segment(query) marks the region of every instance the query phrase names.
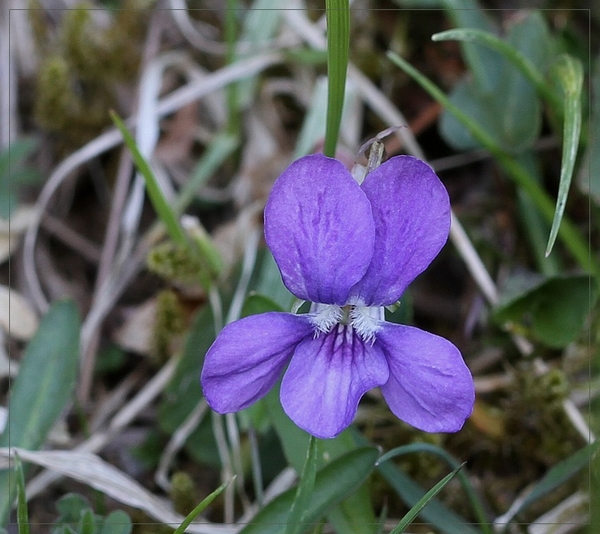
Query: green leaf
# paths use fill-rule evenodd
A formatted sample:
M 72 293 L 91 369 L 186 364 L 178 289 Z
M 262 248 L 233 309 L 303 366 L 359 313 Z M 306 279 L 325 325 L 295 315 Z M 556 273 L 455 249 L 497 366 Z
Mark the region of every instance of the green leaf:
M 378 456 L 378 450 L 373 447 L 361 447 L 343 455 L 319 470 L 316 476 L 314 490 L 304 518 L 306 524 L 315 523 L 331 508 L 346 498 L 365 481 L 372 471 Z M 282 494 L 266 505 L 239 534 L 281 534 L 285 533 L 287 523 L 290 517 L 290 511 L 296 495 L 296 489 L 292 488 Z M 305 527 L 301 532 L 307 532 Z
M 462 47 L 463 53 L 470 70 L 473 74 L 478 92 L 484 94 L 494 91 L 501 78 L 501 73 L 497 68 L 497 57 L 493 52 L 475 44 L 465 43 Z M 495 31 L 495 27 L 475 0 L 442 0 L 443 5 L 449 12 L 455 26 L 461 28 L 470 27 L 491 33 Z
M 157 418 L 161 430 L 170 435 L 181 425 L 202 398 L 202 391 L 198 381 L 206 352 L 215 338 L 214 319 L 208 306 L 202 308 L 197 312 L 186 338 L 182 356 L 171 380 L 167 387 L 159 405 Z M 207 417 L 190 436 L 186 444 L 186 451 L 199 461 L 213 465 L 220 465 L 218 454 L 211 428 L 210 422 Z
M 73 493 L 70 493 L 60 498 L 56 504 L 56 508 L 59 514 L 59 521 L 65 523 L 76 523 L 84 510 L 91 509 L 89 502 L 81 495 Z
M 98 534 L 130 534 L 132 530 L 132 524 L 131 519 L 128 514 L 121 510 L 117 510 L 108 515 L 104 520 Z
M 327 36 L 327 51 L 328 57 L 327 61 L 328 83 L 327 116 L 324 152 L 325 156 L 335 157 L 344 102 L 349 50 L 349 0 L 326 0 Z
M 234 479 L 232 479 L 220 485 L 217 489 L 212 492 L 199 503 L 186 517 L 179 527 L 175 531 L 173 534 L 183 534 L 188 526 L 192 523 L 195 518 L 199 515 L 213 502 L 215 498 L 219 496 Z
M 581 108 L 581 95 L 583 83 L 583 68 L 580 62 L 571 56 L 564 54 L 559 57 L 554 65 L 552 70 L 562 86 L 565 100 L 564 105 L 563 146 L 559 189 L 553 222 L 545 254 L 549 255 L 554 245 L 563 216 L 574 169 L 578 150 L 582 119 Z
M 484 45 L 499 53 L 523 74 L 528 81 L 535 87 L 540 96 L 542 96 L 551 104 L 559 108 L 562 104 L 556 94 L 548 85 L 538 66 L 523 53 L 508 42 L 500 38 L 489 32 L 474 28 L 460 28 L 462 29 L 449 30 L 432 35 L 432 41 L 457 40 L 467 42 L 471 42 Z M 536 43 L 528 43 L 528 49 L 531 49 L 531 45 Z M 540 56 L 545 59 L 545 53 Z M 546 61 L 543 58 L 542 63 Z
M 78 534 L 95 534 L 96 530 L 96 519 L 91 509 L 83 510 L 78 523 L 77 530 Z
M 48 433 L 72 397 L 78 367 L 80 324 L 77 309 L 71 301 L 58 301 L 53 304 L 42 320 L 36 333 L 27 346 L 18 375 L 10 392 L 10 408 L 7 426 L 0 439 L 0 447 L 21 447 L 27 449 L 36 450 L 42 445 Z M 7 471 L 0 471 L 0 524 L 5 524 L 15 493 Z
M 126 144 L 132 154 L 135 164 L 142 175 L 145 181 L 147 191 L 153 206 L 162 222 L 165 226 L 170 237 L 175 242 L 188 247 L 189 245 L 186 235 L 180 224 L 175 212 L 163 194 L 161 189 L 149 165 L 140 152 L 133 137 L 122 120 L 115 112 L 111 111 L 110 116 L 114 123 L 122 134 Z
M 402 519 L 399 523 L 389 534 L 399 534 L 403 533 L 425 506 L 432 500 L 461 469 L 464 463 L 456 468 L 442 479 L 417 502 Z
M 19 534 L 29 534 L 29 524 L 25 485 L 23 467 L 18 454 L 15 454 L 14 458 L 17 475 L 17 516 L 18 530 Z
M 297 534 L 305 525 L 305 519 L 312 496 L 315 484 L 317 468 L 317 452 L 318 442 L 317 438 L 311 436 L 309 440 L 308 450 L 306 456 L 306 460 L 301 474 L 300 479 L 285 530 L 285 534 Z
M 555 93 L 549 89 L 540 72 L 545 68 L 549 52 L 550 35 L 545 20 L 540 13 L 534 11 L 523 19 L 512 25 L 506 39 L 501 39 L 489 32 L 468 28 L 446 31 L 431 37 L 434 41 L 451 39 L 482 44 L 492 50 L 491 64 L 500 77 L 492 89 L 483 92 L 472 77 L 466 76 L 454 87 L 449 100 L 457 106 L 493 138 L 497 145 L 510 152 L 520 152 L 532 146 L 539 134 L 541 126 L 541 108 L 536 89 L 555 98 Z M 478 147 L 477 141 L 451 113 L 445 111 L 440 124 L 440 130 L 447 142 L 459 150 Z
M 493 313 L 494 320 L 501 323 L 525 321 L 536 339 L 552 347 L 561 348 L 573 341 L 583 326 L 587 315 L 596 298 L 597 289 L 595 281 L 586 275 L 559 276 L 547 278 L 535 275 L 521 275 L 510 277 Z
M 461 122 L 473 137 L 495 157 L 513 181 L 529 195 L 546 220 L 552 220 L 554 215 L 554 208 L 553 203 L 546 192 L 542 189 L 528 173 L 526 169 L 499 147 L 492 137 L 459 108 L 453 104 L 439 88 L 402 58 L 393 52 L 387 52 L 388 58 L 416 81 L 437 101 L 445 107 Z M 600 267 L 593 257 L 590 257 L 588 245 L 576 227 L 568 220 L 564 218 L 558 234 L 563 242 L 584 270 L 592 272 L 595 278 L 600 282 Z

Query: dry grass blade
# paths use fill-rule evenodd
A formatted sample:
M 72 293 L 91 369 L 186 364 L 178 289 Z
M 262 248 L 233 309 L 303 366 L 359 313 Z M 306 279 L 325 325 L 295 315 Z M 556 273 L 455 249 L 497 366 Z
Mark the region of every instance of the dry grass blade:
M 146 490 L 134 480 L 93 453 L 72 451 L 31 451 L 13 447 L 0 449 L 0 468 L 9 468 L 11 464 L 9 460 L 17 452 L 23 461 L 31 462 L 88 485 L 123 504 L 142 510 L 151 517 L 165 524 L 178 525 L 183 521 L 184 517 L 174 512 L 168 503 Z M 206 524 L 194 524 L 189 526 L 187 531 L 199 534 L 227 534 L 237 532 L 238 528 L 230 526 Z

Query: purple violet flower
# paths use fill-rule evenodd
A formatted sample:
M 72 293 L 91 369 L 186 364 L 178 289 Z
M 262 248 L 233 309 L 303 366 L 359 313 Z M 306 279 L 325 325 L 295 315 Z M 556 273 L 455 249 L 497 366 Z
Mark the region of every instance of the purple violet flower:
M 297 297 L 312 303 L 308 314 L 273 312 L 245 317 L 226 326 L 206 354 L 201 380 L 207 402 L 219 414 L 242 410 L 264 396 L 275 385 L 287 365 L 279 394 L 284 411 L 297 425 L 318 438 L 332 438 L 351 424 L 363 394 L 378 385 L 393 414 L 408 423 L 427 432 L 457 432 L 471 413 L 474 401 L 473 379 L 458 349 L 448 340 L 410 326 L 389 323 L 384 320 L 384 306 L 396 303 L 408 285 L 427 267 L 447 241 L 450 224 L 450 206 L 446 190 L 429 165 L 411 156 L 395 156 L 372 171 L 360 186 L 340 162 L 316 153 L 293 162 L 275 183 L 265 209 L 265 239 L 280 270 L 284 284 Z

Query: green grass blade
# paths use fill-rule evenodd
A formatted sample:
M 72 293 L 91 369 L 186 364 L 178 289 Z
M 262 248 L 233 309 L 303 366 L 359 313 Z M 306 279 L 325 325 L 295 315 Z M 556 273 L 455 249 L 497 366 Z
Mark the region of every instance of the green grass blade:
M 230 480 L 225 482 L 200 502 L 186 517 L 179 527 L 175 530 L 173 534 L 183 534 L 188 526 L 192 523 L 194 519 L 206 509 L 214 500 L 218 496 L 223 492 L 226 488 L 235 478 L 235 477 Z
M 600 447 L 600 442 L 595 442 L 579 450 L 566 459 L 553 466 L 526 497 L 521 504 L 510 517 L 506 517 L 507 523 L 506 529 L 511 519 L 521 512 L 525 510 L 535 502 L 554 491 L 586 467 L 590 465 L 592 455 L 596 453 Z
M 340 127 L 345 94 L 346 77 L 349 51 L 349 0 L 326 0 L 327 34 L 327 60 L 328 82 L 327 117 L 324 151 L 325 155 L 331 157 L 335 156 Z
M 17 512 L 18 534 L 29 534 L 29 523 L 27 505 L 25 487 L 24 474 L 22 464 L 18 455 L 16 453 L 14 458 L 17 477 Z
M 415 453 L 422 452 L 434 454 L 443 460 L 453 469 L 458 469 L 461 465 L 453 456 L 443 449 L 432 444 L 424 443 L 415 443 L 395 448 L 385 454 L 379 459 L 378 464 L 379 465 L 395 457 Z M 492 534 L 492 530 L 484 511 L 483 505 L 464 471 L 458 471 L 459 480 L 476 515 L 480 523 L 482 530 L 487 534 Z
M 165 226 L 169 235 L 174 242 L 184 245 L 188 244 L 185 232 L 184 232 L 175 213 L 164 196 L 156 179 L 149 165 L 138 149 L 135 140 L 120 117 L 114 111 L 110 111 L 110 116 L 116 126 L 122 134 L 125 142 L 132 154 L 135 164 L 145 180 L 146 188 L 151 201 L 159 217 Z
M 402 519 L 398 525 L 389 534 L 402 534 L 404 531 L 427 504 L 432 500 L 461 469 L 464 464 L 462 464 L 455 469 L 441 480 L 418 501 Z
M 181 215 L 193 199 L 200 188 L 239 146 L 239 136 L 226 132 L 222 132 L 216 136 L 206 148 L 204 152 L 198 161 L 189 179 L 182 188 L 177 199 L 175 210 L 177 214 Z
M 564 105 L 563 146 L 559 189 L 553 222 L 545 253 L 546 257 L 550 254 L 556 239 L 562 220 L 575 165 L 581 130 L 582 117 L 581 108 L 581 95 L 583 83 L 583 70 L 581 62 L 569 55 L 565 54 L 559 57 L 553 67 L 554 72 L 562 86 L 565 100 Z
M 497 146 L 490 136 L 459 109 L 451 103 L 446 95 L 439 88 L 402 58 L 393 52 L 388 52 L 388 58 L 416 81 L 437 101 L 441 104 L 461 122 L 469 131 L 474 138 L 495 157 L 514 182 L 525 191 L 533 200 L 537 208 L 548 221 L 552 221 L 554 217 L 554 203 L 546 192 L 542 189 L 522 166 Z M 600 267 L 590 256 L 587 242 L 583 238 L 575 226 L 568 220 L 564 218 L 558 233 L 563 243 L 584 270 L 591 272 L 600 282 Z
M 309 440 L 309 444 L 305 462 L 290 513 L 285 532 L 285 534 L 297 534 L 301 528 L 311 499 L 316 477 L 317 467 L 317 455 L 318 441 L 315 437 L 311 436 Z

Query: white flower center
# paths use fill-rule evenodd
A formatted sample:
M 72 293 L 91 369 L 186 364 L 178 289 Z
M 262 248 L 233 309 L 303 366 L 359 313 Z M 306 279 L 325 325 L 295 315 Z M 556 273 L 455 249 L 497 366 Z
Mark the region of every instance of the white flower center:
M 313 303 L 310 310 L 311 314 L 311 322 L 315 327 L 315 338 L 321 333 L 328 333 L 337 325 L 343 328 L 349 328 L 357 333 L 362 340 L 372 344 L 375 340 L 376 334 L 380 327 L 380 322 L 384 320 L 384 307 L 372 307 L 353 305 L 348 305 L 344 306 Z

